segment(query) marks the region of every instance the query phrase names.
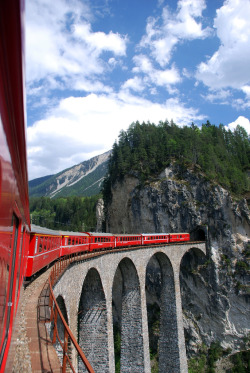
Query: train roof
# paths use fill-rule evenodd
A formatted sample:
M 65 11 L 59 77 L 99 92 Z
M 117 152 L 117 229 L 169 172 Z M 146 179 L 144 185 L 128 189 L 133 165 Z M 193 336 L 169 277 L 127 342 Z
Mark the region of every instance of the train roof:
M 45 227 L 41 227 L 33 224 L 31 224 L 31 233 L 45 234 L 52 235 L 61 235 L 60 231 L 53 230 Z
M 80 232 L 64 231 L 60 231 L 60 234 L 63 236 L 88 236 L 86 237 L 90 236 L 86 233 L 84 232 Z
M 145 236 L 165 236 L 169 234 L 170 233 L 143 233 L 140 235 Z
M 45 227 L 41 227 L 33 224 L 31 226 L 31 233 L 44 234 L 50 235 L 65 236 L 88 236 L 88 234 L 87 233 L 79 232 L 65 231 L 57 230 L 53 230 Z
M 92 236 L 114 236 L 114 235 L 110 233 L 106 233 L 94 232 L 86 232 L 87 235 Z
M 141 234 L 136 233 L 134 234 L 113 234 L 113 236 L 118 237 L 129 237 L 140 236 L 141 238 Z

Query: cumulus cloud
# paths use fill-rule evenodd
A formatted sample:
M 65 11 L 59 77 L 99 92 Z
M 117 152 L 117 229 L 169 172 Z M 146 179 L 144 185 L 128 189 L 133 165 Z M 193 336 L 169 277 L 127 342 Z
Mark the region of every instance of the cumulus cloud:
M 197 110 L 191 108 L 187 108 L 176 99 L 166 100 L 165 104 L 154 103 L 142 98 L 131 95 L 128 91 L 123 90 L 118 94 L 103 95 L 91 94 L 85 97 L 71 97 L 61 100 L 58 106 L 44 119 L 36 122 L 32 127 L 28 127 L 27 132 L 28 152 L 29 174 L 30 179 L 58 172 L 75 164 L 111 149 L 114 142 L 117 138 L 121 129 L 127 129 L 130 124 L 136 120 L 143 121 L 150 121 L 157 123 L 161 120 L 172 119 L 180 125 L 188 125 L 196 119 L 200 120 L 204 118 L 198 115 Z
M 245 129 L 250 136 L 250 122 L 248 118 L 241 116 L 239 116 L 235 121 L 230 123 L 226 126 L 224 127 L 228 130 L 234 131 L 238 125 L 239 125 Z
M 200 63 L 198 67 L 196 77 L 206 85 L 212 89 L 220 89 L 229 87 L 247 92 L 246 87 L 249 86 L 250 80 L 249 70 L 250 62 L 250 25 L 249 21 L 250 15 L 250 2 L 245 0 L 227 0 L 221 8 L 217 10 L 214 22 L 214 28 L 216 29 L 217 35 L 220 41 L 220 45 L 217 51 L 205 62 Z
M 154 68 L 153 64 L 147 56 L 141 54 L 134 57 L 133 60 L 136 66 L 133 68 L 133 72 L 136 73 L 142 73 L 146 75 L 148 82 L 157 86 L 163 86 L 167 88 L 168 89 L 171 85 L 179 83 L 181 80 L 181 78 L 178 70 L 173 64 L 170 69 L 158 69 Z M 144 81 L 146 81 L 145 78 Z
M 152 57 L 163 67 L 170 62 L 174 47 L 180 42 L 184 40 L 202 39 L 208 36 L 210 32 L 210 28 L 203 28 L 200 21 L 203 11 L 206 7 L 205 0 L 198 0 L 194 1 L 188 0 L 179 0 L 177 6 L 177 13 L 171 13 L 167 7 L 164 7 L 161 18 L 149 17 L 146 28 L 146 35 L 144 35 L 140 43 L 140 47 L 150 47 Z
M 41 86 L 46 78 L 47 89 L 63 88 L 80 89 L 72 84 L 72 80 L 76 80 L 86 82 L 86 77 L 102 74 L 105 70 L 106 62 L 102 57 L 102 52 L 109 52 L 116 56 L 124 56 L 126 53 L 127 37 L 111 31 L 107 34 L 103 32 L 93 32 L 90 25 L 91 16 L 91 12 L 86 3 L 76 0 L 69 2 L 65 0 L 40 0 L 40 1 L 27 1 L 26 38 L 27 83 L 28 93 L 31 93 L 33 88 Z

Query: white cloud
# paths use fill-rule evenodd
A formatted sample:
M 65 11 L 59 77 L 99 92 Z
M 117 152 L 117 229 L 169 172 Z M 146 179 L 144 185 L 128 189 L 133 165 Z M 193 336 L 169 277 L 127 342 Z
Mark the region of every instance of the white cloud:
M 31 93 L 33 88 L 42 85 L 41 80 L 46 80 L 46 89 L 74 87 L 71 81 L 77 79 L 85 82 L 86 78 L 92 77 L 105 72 L 106 62 L 102 57 L 103 52 L 109 52 L 116 56 L 124 56 L 126 52 L 127 37 L 111 31 L 106 34 L 103 32 L 92 32 L 90 23 L 91 15 L 90 10 L 85 3 L 78 0 L 71 0 L 71 3 L 64 0 L 41 0 L 33 1 L 27 1 L 26 24 L 26 70 L 28 89 L 28 93 Z
M 226 126 L 224 127 L 228 130 L 234 131 L 236 129 L 237 125 L 239 125 L 245 129 L 250 136 L 250 122 L 248 118 L 241 116 L 239 116 L 235 121 L 230 123 Z
M 250 85 L 246 85 L 241 88 L 242 90 L 246 95 L 246 96 L 250 98 Z
M 202 95 L 203 98 L 211 102 L 219 102 L 223 104 L 229 104 L 229 100 L 231 96 L 231 94 L 230 90 L 219 90 L 217 91 L 211 91 L 206 95 Z
M 213 89 L 219 89 L 229 87 L 245 91 L 243 87 L 249 85 L 250 79 L 249 71 L 250 61 L 250 25 L 249 21 L 250 17 L 250 2 L 245 0 L 227 0 L 221 8 L 217 10 L 217 14 L 214 23 L 214 27 L 217 31 L 217 35 L 220 40 L 220 44 L 219 48 L 208 61 L 201 63 L 198 67 L 196 77 L 209 87 Z
M 174 47 L 180 42 L 184 40 L 202 39 L 208 36 L 210 32 L 209 28 L 202 29 L 202 23 L 196 19 L 201 19 L 202 12 L 206 7 L 205 0 L 198 0 L 194 1 L 188 0 L 179 0 L 177 6 L 177 12 L 173 15 L 166 6 L 162 11 L 162 16 L 159 20 L 153 17 L 149 17 L 146 29 L 146 35 L 144 35 L 140 43 L 140 47 L 150 47 L 152 57 L 163 67 L 170 62 Z
M 144 73 L 147 77 L 148 81 L 152 84 L 158 86 L 163 86 L 169 89 L 171 85 L 179 83 L 181 80 L 178 69 L 173 65 L 170 69 L 157 69 L 153 67 L 153 65 L 147 56 L 143 55 L 138 55 L 133 58 L 133 60 L 136 66 L 133 68 L 133 72 L 136 73 Z
M 117 55 L 126 55 L 126 37 L 122 38 L 118 33 L 114 34 L 111 30 L 107 35 L 103 32 L 92 32 L 90 24 L 77 24 L 74 28 L 74 36 L 78 38 L 89 46 L 89 48 L 96 51 L 97 54 L 103 51 L 110 51 Z
M 44 119 L 36 122 L 32 127 L 28 127 L 27 132 L 28 152 L 29 174 L 30 179 L 58 172 L 75 164 L 99 154 L 111 148 L 121 129 L 127 129 L 132 122 L 137 120 L 141 121 L 151 121 L 157 124 L 160 120 L 173 119 L 178 125 L 189 125 L 192 121 L 204 119 L 192 108 L 186 108 L 176 99 L 167 100 L 164 104 L 153 103 L 147 100 L 131 95 L 128 91 L 124 90 L 117 94 L 101 95 L 91 94 L 85 97 L 71 97 L 61 100 L 60 104 Z
M 145 88 L 145 84 L 142 79 L 137 76 L 136 77 L 129 79 L 121 86 L 121 89 L 131 89 L 136 92 L 140 92 L 144 90 Z

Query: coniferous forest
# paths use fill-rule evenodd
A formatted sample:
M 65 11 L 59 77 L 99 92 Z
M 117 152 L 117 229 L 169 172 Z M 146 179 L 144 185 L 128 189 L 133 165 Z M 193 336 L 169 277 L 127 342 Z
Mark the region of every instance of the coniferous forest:
M 64 198 L 51 199 L 48 197 L 30 197 L 30 210 L 32 223 L 34 224 L 52 229 L 68 231 L 82 232 L 87 231 L 95 231 L 96 227 L 96 204 L 101 195 L 90 197 L 79 197 L 75 196 Z
M 132 173 L 138 177 L 142 183 L 158 174 L 173 161 L 178 162 L 179 165 L 185 169 L 188 167 L 196 166 L 208 179 L 217 183 L 237 196 L 244 195 L 249 189 L 249 181 L 247 177 L 247 171 L 249 171 L 250 161 L 250 144 L 248 135 L 244 128 L 238 126 L 234 132 L 225 129 L 224 125 L 214 126 L 208 121 L 199 128 L 193 124 L 189 127 L 179 127 L 175 123 L 166 121 L 156 125 L 152 123 L 141 123 L 137 122 L 132 124 L 127 131 L 121 131 L 118 142 L 113 145 L 113 151 L 109 162 L 108 173 L 103 186 L 103 193 L 105 201 L 109 201 L 111 186 L 118 180 L 122 180 L 126 174 Z

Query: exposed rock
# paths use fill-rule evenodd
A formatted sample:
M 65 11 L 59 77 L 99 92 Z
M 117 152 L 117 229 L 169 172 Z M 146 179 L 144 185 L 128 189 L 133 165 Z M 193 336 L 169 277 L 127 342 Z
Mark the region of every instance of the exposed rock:
M 126 233 L 169 232 L 190 232 L 192 239 L 207 239 L 208 245 L 207 257 L 199 262 L 194 253 L 186 255 L 182 261 L 181 270 L 181 280 L 184 324 L 187 341 L 187 350 L 189 356 L 196 352 L 202 343 L 209 345 L 214 341 L 219 341 L 224 348 L 230 348 L 234 351 L 244 348 L 243 338 L 249 333 L 249 266 L 246 259 L 247 251 L 249 256 L 250 216 L 246 200 L 235 201 L 227 190 L 211 182 L 196 169 L 183 170 L 179 166 L 172 164 L 159 175 L 158 179 L 150 181 L 142 187 L 136 176 L 129 176 L 121 183 L 117 183 L 112 190 L 112 200 L 107 209 L 108 213 L 106 219 L 107 232 Z
M 97 221 L 96 232 L 102 232 L 102 228 L 105 217 L 104 214 L 104 203 L 103 199 L 100 198 L 97 202 L 96 209 L 96 219 Z

